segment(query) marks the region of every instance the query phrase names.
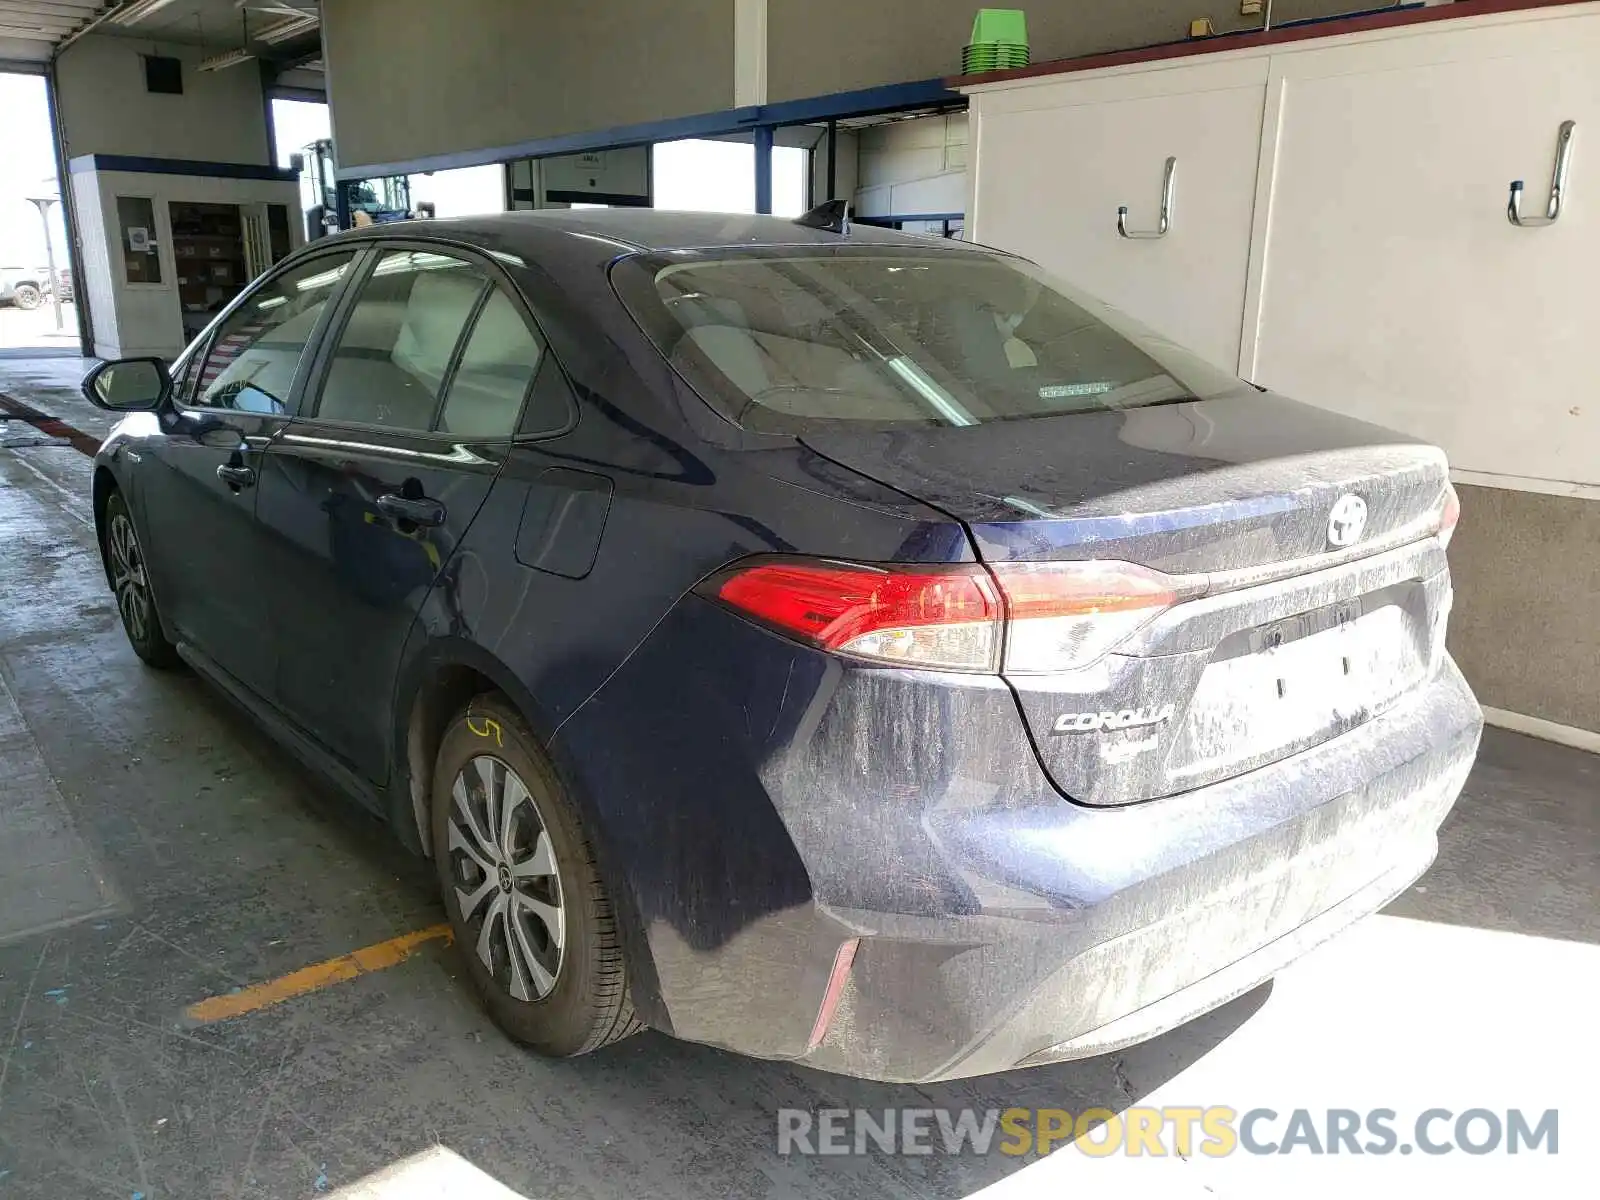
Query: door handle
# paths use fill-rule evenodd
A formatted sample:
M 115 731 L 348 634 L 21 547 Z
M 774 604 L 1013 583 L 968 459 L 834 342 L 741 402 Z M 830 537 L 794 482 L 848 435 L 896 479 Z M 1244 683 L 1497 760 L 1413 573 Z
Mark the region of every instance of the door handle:
M 375 502 L 378 509 L 388 517 L 399 522 L 408 522 L 416 526 L 435 527 L 443 524 L 446 516 L 445 506 L 441 502 L 424 497 L 414 498 L 393 493 L 379 495 Z
M 250 467 L 233 464 L 226 464 L 217 466 L 216 471 L 218 478 L 234 489 L 240 489 L 254 486 L 257 480 L 256 471 Z

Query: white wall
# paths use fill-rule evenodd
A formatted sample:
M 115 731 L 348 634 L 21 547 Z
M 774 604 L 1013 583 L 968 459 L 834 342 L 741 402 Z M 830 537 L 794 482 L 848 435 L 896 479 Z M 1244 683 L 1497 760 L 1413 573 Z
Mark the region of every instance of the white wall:
M 88 318 L 92 327 L 83 331 L 89 338 L 95 353 L 102 357 L 117 357 L 106 352 L 115 347 L 117 334 L 115 297 L 110 260 L 110 239 L 104 230 L 105 218 L 97 176 L 91 172 L 69 176 L 68 184 L 71 188 L 82 238 L 79 248 L 79 262 L 88 306 L 79 305 L 79 312 Z
M 267 140 L 265 104 L 259 68 L 254 62 L 215 72 L 196 72 L 193 65 L 215 51 L 209 49 L 90 34 L 67 49 L 58 63 L 58 101 L 69 160 L 90 153 L 268 165 L 272 160 Z M 183 95 L 156 95 L 146 91 L 143 56 L 154 53 L 183 59 Z
M 859 141 L 855 133 L 847 129 L 839 129 L 835 168 L 833 194 L 829 196 L 828 181 L 828 145 L 825 131 L 816 143 L 812 156 L 812 194 L 815 203 L 819 204 L 831 199 L 854 198 L 858 185 Z
M 860 216 L 879 216 L 965 212 L 967 197 L 968 120 L 965 112 L 875 125 L 860 132 L 858 143 L 858 187 L 855 207 Z

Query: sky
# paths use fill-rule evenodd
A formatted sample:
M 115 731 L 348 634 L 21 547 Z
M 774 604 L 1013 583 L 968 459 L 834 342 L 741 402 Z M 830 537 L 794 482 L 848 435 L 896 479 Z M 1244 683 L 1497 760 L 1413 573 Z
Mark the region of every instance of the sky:
M 41 267 L 45 265 L 45 239 L 37 208 L 27 201 L 29 197 L 59 195 L 44 78 L 0 73 L 0 165 L 0 266 Z M 58 267 L 66 265 L 66 241 L 59 203 L 50 209 Z
M 754 168 L 754 147 L 748 143 L 707 140 L 687 140 L 656 145 L 653 159 L 655 206 L 662 209 L 719 212 L 753 212 L 755 199 Z M 773 212 L 779 216 L 798 216 L 804 211 L 806 194 L 805 175 L 808 155 L 804 149 L 779 146 L 773 150 Z

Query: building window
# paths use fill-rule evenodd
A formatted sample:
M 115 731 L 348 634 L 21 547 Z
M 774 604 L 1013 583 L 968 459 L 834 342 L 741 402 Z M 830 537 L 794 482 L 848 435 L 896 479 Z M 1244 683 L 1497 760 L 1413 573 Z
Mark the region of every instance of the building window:
M 156 237 L 153 201 L 145 197 L 116 197 L 117 211 L 126 268 L 126 282 L 130 284 L 161 284 L 162 278 L 159 250 Z

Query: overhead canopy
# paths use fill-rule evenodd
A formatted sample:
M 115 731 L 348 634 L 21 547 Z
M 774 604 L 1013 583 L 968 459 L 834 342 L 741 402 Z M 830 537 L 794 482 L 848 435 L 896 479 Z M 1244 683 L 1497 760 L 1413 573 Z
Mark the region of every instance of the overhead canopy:
M 252 57 L 272 61 L 298 57 L 317 48 L 318 0 L 0 0 L 0 62 L 18 66 L 46 63 L 61 44 L 91 27 L 101 34 L 183 44 L 211 46 L 219 50 L 248 49 Z
M 42 64 L 48 61 L 56 46 L 113 5 L 107 0 L 3 0 L 0 4 L 0 62 L 15 64 Z
M 324 0 L 323 15 L 330 104 L 341 169 L 387 167 L 455 154 L 463 164 L 479 153 L 539 139 L 728 109 L 734 102 L 734 0 L 593 0 L 580 4 L 503 2 L 495 0 Z

